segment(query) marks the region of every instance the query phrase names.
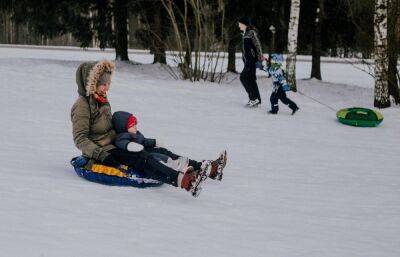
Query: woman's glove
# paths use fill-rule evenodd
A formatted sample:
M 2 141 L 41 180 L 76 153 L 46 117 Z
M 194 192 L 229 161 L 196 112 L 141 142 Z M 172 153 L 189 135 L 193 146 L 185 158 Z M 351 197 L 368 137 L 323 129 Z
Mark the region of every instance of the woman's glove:
M 134 152 L 139 152 L 143 150 L 144 149 L 143 145 L 133 142 L 131 142 L 127 144 L 127 151 Z

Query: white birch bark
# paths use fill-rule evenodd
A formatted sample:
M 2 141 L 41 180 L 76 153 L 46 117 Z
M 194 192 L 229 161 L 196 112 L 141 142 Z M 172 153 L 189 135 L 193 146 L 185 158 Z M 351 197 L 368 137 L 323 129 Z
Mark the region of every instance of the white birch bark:
M 296 84 L 296 63 L 297 47 L 298 29 L 300 9 L 300 0 L 291 0 L 291 6 L 289 26 L 288 35 L 288 53 L 286 61 L 286 67 L 288 75 L 288 81 L 290 86 L 293 91 L 297 91 Z
M 380 108 L 390 107 L 390 101 L 388 87 L 388 59 L 387 36 L 387 8 L 388 4 L 387 0 L 375 0 L 374 27 L 374 35 L 375 33 L 374 42 L 375 68 L 375 78 L 374 101 L 374 106 Z

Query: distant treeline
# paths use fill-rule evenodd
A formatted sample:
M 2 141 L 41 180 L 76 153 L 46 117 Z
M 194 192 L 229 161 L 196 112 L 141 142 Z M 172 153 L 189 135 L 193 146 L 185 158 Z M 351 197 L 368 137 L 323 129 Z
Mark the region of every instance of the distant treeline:
M 5 0 L 1 6 L 0 43 L 17 44 L 58 45 L 93 47 L 116 47 L 120 35 L 126 33 L 128 48 L 149 48 L 157 44 L 153 38 L 157 37 L 164 38 L 173 32 L 169 18 L 161 0 L 90 0 L 78 1 L 64 0 L 56 1 L 22 0 Z M 326 56 L 339 56 L 350 57 L 357 54 L 369 58 L 373 50 L 373 20 L 374 0 L 323 0 L 322 11 L 318 0 L 311 1 L 303 0 L 301 3 L 298 48 L 298 54 L 311 54 L 313 31 L 318 12 L 322 12 L 321 47 L 321 55 Z M 214 32 L 216 37 L 225 30 L 223 41 L 228 49 L 230 40 L 235 46 L 236 51 L 240 49 L 239 32 L 236 27 L 236 20 L 243 15 L 251 17 L 259 31 L 265 52 L 269 51 L 286 52 L 287 40 L 288 21 L 290 13 L 290 0 L 203 0 L 203 5 L 212 7 L 217 2 L 224 2 L 224 22 L 225 28 L 216 27 Z M 118 31 L 119 19 L 126 17 L 127 31 Z M 389 19 L 399 18 L 396 8 L 391 8 L 392 14 Z M 187 15 L 188 19 L 194 19 L 190 10 Z M 175 5 L 185 2 L 182 0 L 174 0 Z M 397 3 L 399 0 L 391 0 Z

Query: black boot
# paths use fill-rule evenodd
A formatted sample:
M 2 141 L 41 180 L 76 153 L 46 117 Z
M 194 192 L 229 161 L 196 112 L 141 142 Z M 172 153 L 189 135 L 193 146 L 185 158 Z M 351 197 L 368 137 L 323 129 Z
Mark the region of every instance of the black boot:
M 297 106 L 293 108 L 292 111 L 291 115 L 294 115 L 299 109 L 299 107 Z

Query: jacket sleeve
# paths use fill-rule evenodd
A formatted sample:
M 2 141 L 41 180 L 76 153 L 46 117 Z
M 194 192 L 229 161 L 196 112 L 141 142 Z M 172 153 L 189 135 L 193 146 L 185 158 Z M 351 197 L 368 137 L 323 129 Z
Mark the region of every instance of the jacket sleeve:
M 144 145 L 145 148 L 152 148 L 156 147 L 156 141 L 155 139 L 145 138 Z
M 115 146 L 123 150 L 127 150 L 127 145 L 131 142 L 135 142 L 137 143 L 134 139 L 130 134 L 131 133 L 126 132 L 124 133 L 122 133 L 118 134 L 115 140 Z
M 145 138 L 143 134 L 139 131 L 137 131 L 136 136 L 136 140 L 146 148 L 154 148 L 156 145 L 156 141 L 155 139 Z
M 100 146 L 95 143 L 89 138 L 90 130 L 90 113 L 89 104 L 83 101 L 78 101 L 72 108 L 71 113 L 71 117 L 73 132 L 73 136 L 74 142 L 77 148 L 82 151 L 83 154 L 88 157 L 97 160 L 102 161 L 110 154 Z
M 255 58 L 259 60 L 262 56 L 262 52 L 261 43 L 257 34 L 258 33 L 253 30 L 252 29 L 249 33 L 249 36 L 251 40 L 256 55 Z
M 251 68 L 255 65 L 256 59 L 254 55 L 254 51 L 252 47 L 251 39 L 249 38 L 244 38 L 243 46 L 244 52 L 243 50 L 244 58 L 243 57 L 244 61 L 245 68 Z

